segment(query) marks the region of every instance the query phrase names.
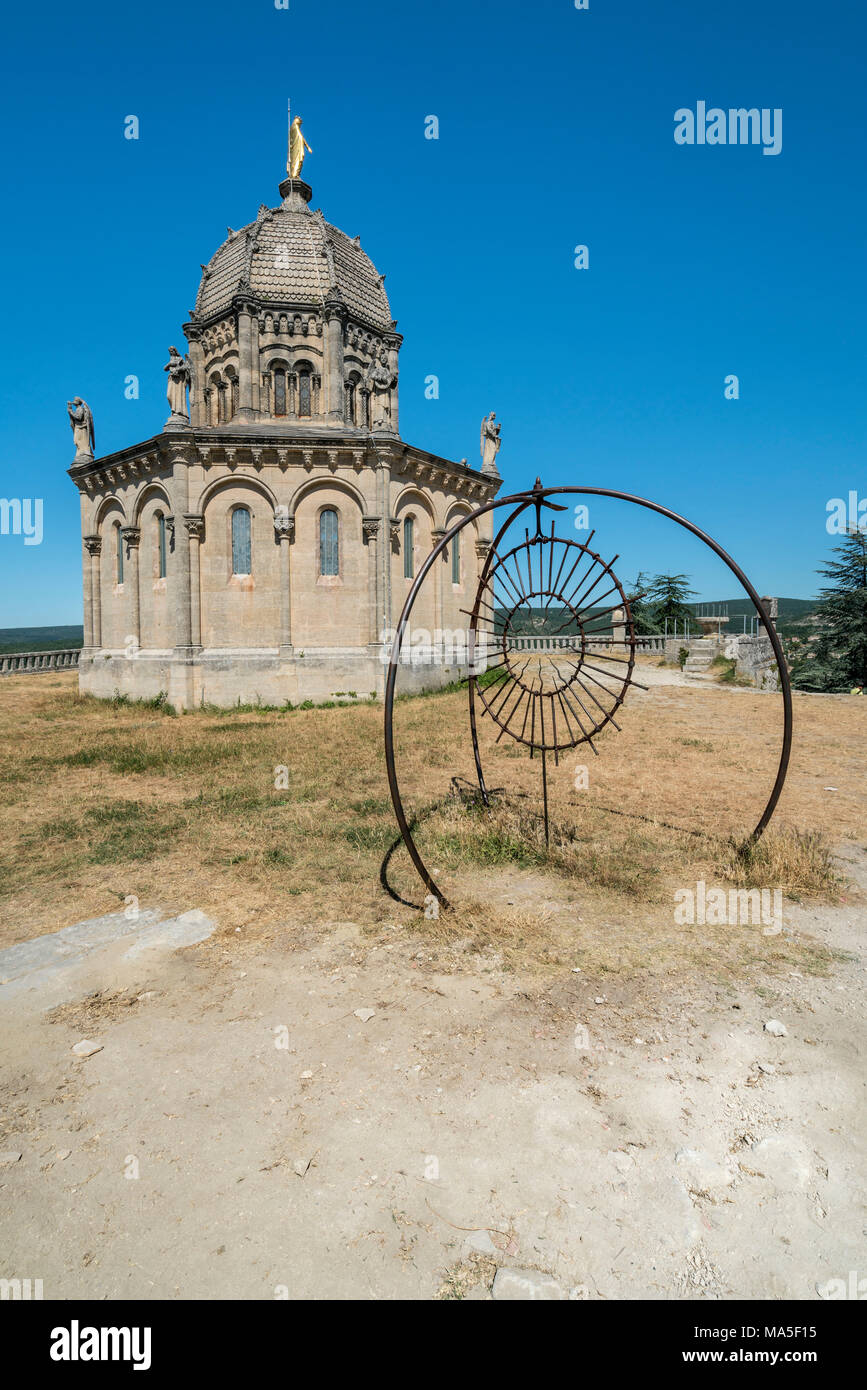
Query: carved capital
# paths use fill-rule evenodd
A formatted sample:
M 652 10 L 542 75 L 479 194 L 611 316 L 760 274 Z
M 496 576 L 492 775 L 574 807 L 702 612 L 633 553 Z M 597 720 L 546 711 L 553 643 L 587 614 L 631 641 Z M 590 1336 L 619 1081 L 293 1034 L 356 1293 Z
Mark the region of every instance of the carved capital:
M 363 537 L 364 543 L 369 543 L 377 539 L 380 530 L 382 518 L 378 516 L 368 516 L 362 518 Z
M 475 543 L 475 549 L 478 559 L 484 561 L 486 558 L 492 546 L 492 541 L 485 539 L 477 539 Z
M 121 534 L 128 553 L 131 549 L 137 549 L 140 541 L 140 528 L 133 526 L 121 527 Z
M 83 542 L 89 555 L 94 556 L 100 556 L 102 545 L 102 538 L 98 535 L 90 535 L 83 538 Z
M 285 508 L 279 508 L 274 512 L 273 522 L 276 536 L 280 542 L 285 540 L 291 543 L 295 540 L 295 518 L 289 515 Z
M 185 514 L 183 518 L 185 529 L 189 538 L 197 540 L 201 542 L 204 536 L 204 517 L 199 514 Z
M 399 541 L 400 533 L 400 522 L 399 518 L 390 517 L 389 522 L 389 529 L 391 541 L 395 543 Z

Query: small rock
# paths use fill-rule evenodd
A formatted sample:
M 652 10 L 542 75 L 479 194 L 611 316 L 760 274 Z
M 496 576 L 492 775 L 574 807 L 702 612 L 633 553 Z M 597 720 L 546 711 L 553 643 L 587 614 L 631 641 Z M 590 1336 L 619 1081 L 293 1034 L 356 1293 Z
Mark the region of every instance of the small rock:
M 69 1157 L 72 1151 L 68 1149 L 62 1149 L 57 1151 L 55 1157 L 56 1161 L 62 1161 Z
M 764 1063 L 760 1061 L 756 1063 L 758 1068 L 761 1072 L 768 1074 L 775 1074 L 776 1070 L 775 1065 Z
M 470 1233 L 464 1242 L 463 1251 L 464 1257 L 471 1253 L 477 1253 L 496 1257 L 501 1253 L 492 1240 L 489 1232 L 485 1230 Z
M 354 1011 L 354 1016 L 358 1018 L 363 1022 L 367 1022 L 374 1016 L 376 1011 L 371 1008 L 359 1008 Z
M 796 1136 L 783 1134 L 775 1134 L 752 1144 L 751 1151 L 757 1168 L 781 1191 L 801 1190 L 808 1186 L 812 1176 L 813 1167 L 809 1151 L 803 1141 Z
M 495 1301 L 568 1301 L 569 1295 L 552 1276 L 530 1269 L 515 1269 L 501 1268 L 496 1274 L 492 1288 L 492 1296 Z
M 19 1151 L 4 1151 L 0 1153 L 0 1167 L 10 1166 L 22 1158 L 22 1153 Z
M 84 1039 L 78 1042 L 72 1048 L 72 1053 L 79 1057 L 87 1058 L 103 1050 L 103 1045 L 93 1041 Z
M 764 1030 L 774 1036 L 779 1037 L 787 1036 L 787 1030 L 784 1024 L 780 1020 L 772 1019 L 764 1023 Z
M 691 1190 L 703 1191 L 728 1186 L 734 1181 L 735 1174 L 733 1169 L 726 1164 L 717 1163 L 706 1153 L 684 1147 L 675 1154 L 675 1163 L 686 1169 L 687 1183 Z
M 816 1291 L 819 1297 L 824 1300 L 835 1300 L 845 1296 L 846 1287 L 844 1281 L 834 1277 L 823 1284 L 815 1284 Z
M 304 1177 L 310 1166 L 312 1159 L 299 1159 L 294 1161 L 293 1166 L 294 1172 L 300 1177 Z
M 307 1080 L 308 1079 L 312 1079 L 313 1075 L 313 1071 L 308 1069 L 301 1072 L 301 1079 Z

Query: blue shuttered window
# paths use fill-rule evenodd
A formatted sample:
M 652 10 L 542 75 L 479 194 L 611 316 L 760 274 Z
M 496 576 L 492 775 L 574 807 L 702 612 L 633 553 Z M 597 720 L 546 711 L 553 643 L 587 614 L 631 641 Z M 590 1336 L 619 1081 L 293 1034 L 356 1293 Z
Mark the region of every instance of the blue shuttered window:
M 414 575 L 414 522 L 412 516 L 404 519 L 403 532 L 404 577 L 412 579 Z
M 336 511 L 330 508 L 321 511 L 319 525 L 320 563 L 320 575 L 339 575 L 339 549 L 338 516 Z
M 452 584 L 460 585 L 460 535 L 456 535 L 452 540 L 451 551 L 451 566 Z
M 158 550 L 158 578 L 165 578 L 167 573 L 166 540 L 166 518 L 161 512 L 157 516 Z
M 122 585 L 124 580 L 123 543 L 120 524 L 115 524 L 114 528 L 116 544 L 116 581 L 118 585 Z
M 232 539 L 232 572 L 236 575 L 251 575 L 251 519 L 250 512 L 245 508 L 236 508 L 232 513 L 231 525 Z

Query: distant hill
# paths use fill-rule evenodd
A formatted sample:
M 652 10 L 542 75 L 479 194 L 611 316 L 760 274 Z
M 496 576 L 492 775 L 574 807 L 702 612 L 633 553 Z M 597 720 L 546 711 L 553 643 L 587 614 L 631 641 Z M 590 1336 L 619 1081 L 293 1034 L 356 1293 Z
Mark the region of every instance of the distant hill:
M 0 629 L 0 653 L 43 651 L 83 647 L 83 625 L 64 626 L 27 627 Z
M 722 631 L 735 635 L 743 631 L 745 617 L 749 631 L 749 619 L 757 615 L 754 606 L 746 597 L 742 598 L 687 605 L 694 613 L 700 608 L 703 612 L 709 613 L 727 609 L 729 621 Z M 783 636 L 797 634 L 800 630 L 798 624 L 817 608 L 818 599 L 779 598 L 777 627 Z M 532 610 L 532 614 L 526 610 L 521 611 L 521 629 L 528 634 L 544 635 L 559 631 L 569 631 L 570 624 L 564 624 L 562 611 L 552 604 L 553 613 L 540 607 Z M 604 607 L 598 610 L 599 626 L 604 622 L 610 622 L 610 609 Z M 506 610 L 498 608 L 497 627 L 501 624 Z M 590 609 L 588 616 L 592 619 L 597 610 Z M 696 635 L 701 636 L 698 624 L 696 624 Z
M 715 601 L 711 603 L 695 604 L 687 605 L 694 613 L 697 609 L 710 614 L 720 608 L 728 610 L 729 622 L 723 630 L 733 635 L 743 631 L 743 618 L 747 618 L 747 628 L 749 628 L 749 619 L 755 616 L 756 609 L 747 597 L 741 596 L 735 599 Z M 785 637 L 798 630 L 797 624 L 817 609 L 818 599 L 801 599 L 778 597 L 777 629 Z

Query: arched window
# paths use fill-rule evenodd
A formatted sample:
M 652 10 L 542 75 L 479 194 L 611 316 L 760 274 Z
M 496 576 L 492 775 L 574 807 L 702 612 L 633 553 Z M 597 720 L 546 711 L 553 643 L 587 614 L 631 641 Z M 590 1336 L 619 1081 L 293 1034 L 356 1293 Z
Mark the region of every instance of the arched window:
M 167 573 L 166 517 L 159 511 L 156 515 L 157 528 L 158 578 L 165 578 Z
M 403 534 L 404 577 L 410 579 L 414 578 L 414 519 L 409 516 L 404 519 Z
M 311 374 L 309 366 L 305 364 L 300 369 L 298 375 L 298 408 L 297 412 L 299 417 L 311 417 Z
M 122 536 L 120 522 L 114 523 L 115 543 L 116 569 L 116 581 L 118 585 L 122 585 L 124 581 L 124 569 Z
M 277 367 L 273 373 L 274 391 L 274 407 L 273 412 L 275 416 L 285 416 L 287 412 L 286 405 L 286 372 L 284 367 Z
M 338 517 L 336 510 L 328 508 L 321 511 L 319 523 L 320 575 L 339 575 L 339 540 Z
M 244 507 L 237 507 L 232 511 L 231 520 L 232 552 L 232 574 L 246 576 L 251 573 L 251 518 L 249 510 Z
M 210 381 L 209 401 L 210 409 L 210 425 L 216 425 L 220 423 L 220 414 L 221 384 L 219 375 L 215 374 Z
M 460 585 L 461 579 L 460 532 L 453 537 L 451 548 L 451 578 L 454 585 Z

